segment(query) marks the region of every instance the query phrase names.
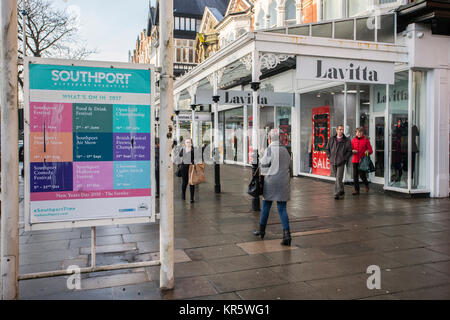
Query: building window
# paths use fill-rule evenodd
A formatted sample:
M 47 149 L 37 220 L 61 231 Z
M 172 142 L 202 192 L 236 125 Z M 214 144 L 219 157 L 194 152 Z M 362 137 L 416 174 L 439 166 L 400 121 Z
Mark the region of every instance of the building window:
M 265 14 L 264 10 L 261 10 L 258 16 L 257 23 L 257 28 L 255 29 L 264 29 L 265 27 L 264 19 L 265 15 Z
M 199 31 L 200 30 L 201 20 L 196 20 L 196 31 Z
M 347 0 L 348 16 L 349 17 L 353 17 L 359 15 L 363 15 L 368 10 L 369 6 L 369 0 Z
M 175 62 L 178 63 L 196 63 L 195 41 L 191 40 L 187 40 L 175 39 L 174 43 L 175 47 L 174 49 L 175 51 Z
M 175 17 L 175 30 L 179 30 L 180 26 L 180 19 L 179 17 Z
M 276 6 L 277 8 L 277 3 L 275 0 L 273 1 L 272 1 L 269 7 L 269 12 L 270 18 L 269 23 L 269 27 L 273 27 L 277 26 L 277 13 Z
M 180 30 L 185 30 L 185 18 L 183 17 L 181 18 L 180 19 Z
M 196 19 L 191 19 L 191 31 L 196 31 Z
M 323 0 L 323 20 L 330 20 L 342 18 L 342 2 L 339 0 Z
M 288 0 L 286 1 L 285 10 L 285 19 L 288 20 L 292 20 L 296 19 L 296 9 L 295 0 Z

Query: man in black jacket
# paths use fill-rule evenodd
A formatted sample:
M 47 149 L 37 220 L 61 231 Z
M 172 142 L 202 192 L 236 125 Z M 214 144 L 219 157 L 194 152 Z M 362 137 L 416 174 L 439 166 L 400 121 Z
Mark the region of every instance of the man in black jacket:
M 332 167 L 334 174 L 336 178 L 335 187 L 335 199 L 338 200 L 339 196 L 343 196 L 345 193 L 344 191 L 343 178 L 345 166 L 347 162 L 352 155 L 352 151 L 351 140 L 344 135 L 344 125 L 339 125 L 336 129 L 336 135 L 330 138 L 325 149 L 325 151 Z

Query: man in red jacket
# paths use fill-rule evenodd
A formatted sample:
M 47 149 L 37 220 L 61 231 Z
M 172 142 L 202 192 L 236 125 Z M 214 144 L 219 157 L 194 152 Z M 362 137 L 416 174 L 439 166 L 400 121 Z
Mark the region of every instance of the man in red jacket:
M 352 144 L 353 160 L 352 159 L 353 167 L 353 174 L 354 186 L 355 190 L 352 195 L 357 195 L 360 193 L 359 180 L 359 175 L 365 185 L 365 191 L 368 192 L 369 190 L 369 184 L 367 178 L 366 172 L 359 171 L 359 164 L 361 160 L 365 155 L 367 156 L 373 153 L 372 147 L 369 140 L 365 137 L 363 132 L 363 128 L 356 128 L 356 137 L 352 140 Z

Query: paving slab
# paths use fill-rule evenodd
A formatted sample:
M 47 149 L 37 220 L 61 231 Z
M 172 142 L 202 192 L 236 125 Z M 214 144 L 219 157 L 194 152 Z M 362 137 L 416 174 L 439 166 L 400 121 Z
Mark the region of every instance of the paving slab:
M 255 288 L 258 288 L 288 283 L 278 275 L 270 270 L 266 268 L 263 269 L 258 269 L 234 272 L 209 276 L 207 278 L 220 293 L 231 292 Z
M 428 249 L 424 248 L 419 248 L 415 249 L 411 249 L 383 253 L 383 255 L 401 263 L 402 265 L 407 266 L 422 264 L 433 262 L 446 261 L 450 261 L 450 256 L 438 253 Z
M 261 288 L 239 291 L 236 293 L 244 300 L 311 300 L 326 299 L 326 297 L 319 291 L 305 282 L 299 282 L 295 283 L 291 283 L 283 285 Z
M 82 290 L 88 290 L 121 286 L 142 283 L 150 280 L 148 278 L 146 272 L 141 272 L 139 273 L 130 273 L 114 275 L 101 277 L 94 277 L 81 280 L 81 286 Z
M 281 239 L 275 240 L 270 240 L 240 243 L 235 244 L 247 253 L 251 255 L 265 253 L 282 251 L 286 251 L 298 249 L 296 246 L 281 246 Z
M 186 249 L 186 254 L 193 260 L 209 260 L 222 258 L 227 257 L 231 257 L 243 255 L 246 255 L 247 253 L 235 244 L 219 246 L 214 246 L 202 248 L 194 249 Z

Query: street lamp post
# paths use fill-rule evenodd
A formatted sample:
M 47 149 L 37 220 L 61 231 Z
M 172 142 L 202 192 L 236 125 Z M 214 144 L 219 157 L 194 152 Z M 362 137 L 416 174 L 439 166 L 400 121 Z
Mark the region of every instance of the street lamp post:
M 219 129 L 218 108 L 218 104 L 220 100 L 220 96 L 215 94 L 212 98 L 214 103 L 214 109 L 215 107 L 214 114 L 214 150 L 215 174 L 215 193 L 217 194 L 221 193 L 220 170 L 220 163 L 219 140 Z
M 0 44 L 1 78 L 1 136 L 2 140 L 1 147 L 1 173 L 2 193 L 1 210 L 2 214 L 1 219 L 1 299 L 6 300 L 18 299 L 19 232 L 19 183 L 18 174 L 19 170 L 18 147 L 18 47 L 17 39 L 18 35 L 18 23 L 17 0 L 0 0 L 1 26 Z

